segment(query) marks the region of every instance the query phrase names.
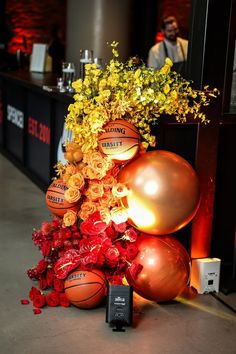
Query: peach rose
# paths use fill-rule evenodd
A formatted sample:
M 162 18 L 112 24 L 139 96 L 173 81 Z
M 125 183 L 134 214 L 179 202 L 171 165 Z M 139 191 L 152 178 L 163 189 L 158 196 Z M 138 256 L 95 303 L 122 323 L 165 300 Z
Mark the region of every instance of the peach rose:
M 117 205 L 118 201 L 118 200 L 112 193 L 108 192 L 107 192 L 105 193 L 104 193 L 103 197 L 99 200 L 99 204 L 102 206 L 107 207 L 113 207 Z
M 89 201 L 85 201 L 81 206 L 79 213 L 80 218 L 84 220 L 86 219 L 92 214 L 96 211 L 97 211 L 97 204 L 95 202 Z
M 91 179 L 96 179 L 100 180 L 101 179 L 105 176 L 105 172 L 103 173 L 101 173 L 93 168 L 89 166 L 85 166 L 82 171 L 84 178 Z
M 91 160 L 97 159 L 101 159 L 102 158 L 102 154 L 98 151 L 90 151 L 86 153 L 85 153 L 83 157 L 83 162 L 87 163 L 88 164 L 89 164 Z
M 66 166 L 66 173 L 69 175 L 73 175 L 77 173 L 78 171 L 76 166 L 71 164 L 70 164 Z
M 86 194 L 87 198 L 93 200 L 93 201 L 97 200 L 97 199 L 102 197 L 104 193 L 103 185 L 99 183 L 92 183 L 88 188 Z
M 84 178 L 82 174 L 78 172 L 78 173 L 75 174 L 70 177 L 67 183 L 67 187 L 76 188 L 81 189 L 84 185 Z
M 76 202 L 80 199 L 81 195 L 80 190 L 77 188 L 71 188 L 73 187 L 69 188 L 64 192 L 64 196 L 67 202 L 72 203 Z
M 112 176 L 106 176 L 106 177 L 102 179 L 102 183 L 105 190 L 106 188 L 106 190 L 112 188 L 116 183 L 116 179 Z
M 63 222 L 66 227 L 68 227 L 74 225 L 77 220 L 77 214 L 76 212 L 72 210 L 69 210 L 64 214 L 63 218 Z

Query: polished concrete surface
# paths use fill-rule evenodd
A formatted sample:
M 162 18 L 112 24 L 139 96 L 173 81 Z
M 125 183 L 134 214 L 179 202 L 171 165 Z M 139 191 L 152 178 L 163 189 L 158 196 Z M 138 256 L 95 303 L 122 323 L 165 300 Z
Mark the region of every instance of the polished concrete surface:
M 210 294 L 206 295 L 200 295 L 191 300 L 183 299 L 170 303 L 161 305 L 145 302 L 138 303 L 134 314 L 134 326 L 123 333 L 113 332 L 105 322 L 105 307 L 92 310 L 80 310 L 75 307 L 65 308 L 45 308 L 40 315 L 33 315 L 32 305 L 21 305 L 20 300 L 27 297 L 29 289 L 35 284 L 26 277 L 26 269 L 37 263 L 40 258 L 40 253 L 33 244 L 31 238 L 32 228 L 38 228 L 43 220 L 50 219 L 44 200 L 44 193 L 25 176 L 9 161 L 0 154 L 0 233 L 1 237 L 0 254 L 0 277 L 1 281 L 0 300 L 0 354 L 7 354 L 111 354 L 120 353 L 167 354 L 214 353 L 231 354 L 236 353 L 236 317 L 235 313 Z M 218 295 L 232 307 L 236 308 L 236 294 L 226 295 Z

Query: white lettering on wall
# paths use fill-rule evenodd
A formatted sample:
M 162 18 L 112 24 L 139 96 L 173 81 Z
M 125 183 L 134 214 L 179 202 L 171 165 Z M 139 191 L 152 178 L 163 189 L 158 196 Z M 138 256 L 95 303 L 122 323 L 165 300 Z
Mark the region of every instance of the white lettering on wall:
M 24 127 L 24 117 L 23 112 L 10 105 L 7 105 L 7 120 L 9 121 L 21 129 L 25 128 Z

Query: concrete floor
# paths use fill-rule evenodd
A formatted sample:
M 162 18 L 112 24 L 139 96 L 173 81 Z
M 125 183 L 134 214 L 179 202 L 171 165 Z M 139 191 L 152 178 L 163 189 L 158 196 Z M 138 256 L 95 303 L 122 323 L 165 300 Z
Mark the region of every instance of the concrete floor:
M 40 315 L 34 315 L 32 311 L 32 305 L 21 305 L 20 300 L 27 297 L 29 289 L 34 285 L 27 277 L 25 271 L 40 259 L 40 254 L 31 241 L 31 234 L 34 227 L 38 228 L 43 220 L 50 219 L 44 200 L 44 193 L 40 190 L 6 159 L 0 154 L 0 233 L 1 237 L 0 258 L 0 277 L 1 281 L 0 300 L 0 354 L 95 354 L 130 353 L 165 354 L 214 353 L 231 354 L 236 353 L 236 314 L 211 295 L 199 295 L 195 299 L 159 305 L 144 301 L 140 303 L 134 315 L 134 327 L 128 328 L 125 333 L 115 333 L 105 322 L 105 308 L 101 307 L 94 310 L 80 310 L 76 307 L 64 308 L 45 308 Z M 236 294 L 226 295 L 218 294 L 232 306 L 236 307 Z

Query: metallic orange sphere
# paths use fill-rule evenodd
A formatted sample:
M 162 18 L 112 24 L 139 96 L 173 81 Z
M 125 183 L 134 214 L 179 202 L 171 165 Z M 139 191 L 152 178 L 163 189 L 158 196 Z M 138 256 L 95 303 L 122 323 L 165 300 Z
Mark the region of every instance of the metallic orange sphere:
M 198 178 L 194 170 L 188 162 L 177 154 L 171 152 L 160 150 L 146 153 L 126 165 L 120 172 L 118 176 L 119 182 L 123 183 L 128 187 L 129 191 L 128 196 L 124 198 L 122 202 L 128 209 L 129 217 L 133 225 L 141 231 L 156 235 L 170 234 L 180 229 L 188 223 L 194 216 L 199 205 L 200 193 Z
M 128 282 L 139 295 L 149 300 L 160 302 L 168 301 L 173 299 L 181 293 L 185 289 L 189 279 L 190 273 L 190 259 L 187 252 L 180 242 L 171 236 L 156 237 L 151 235 L 144 234 L 138 238 L 137 245 L 139 249 L 139 252 L 133 261 L 133 263 L 142 265 L 143 269 L 137 275 L 133 275 L 132 271 L 132 266 L 127 270 L 126 278 Z

